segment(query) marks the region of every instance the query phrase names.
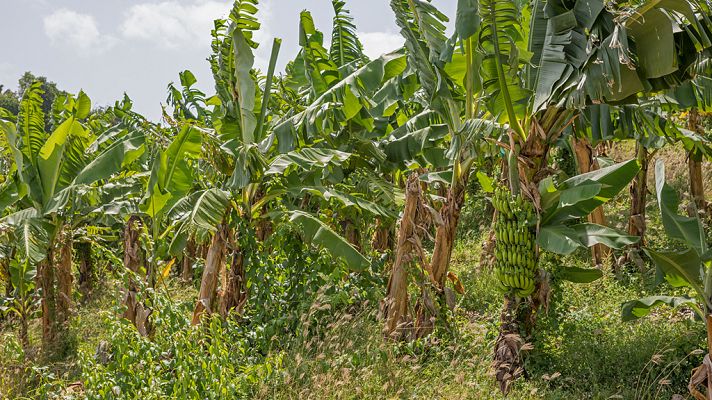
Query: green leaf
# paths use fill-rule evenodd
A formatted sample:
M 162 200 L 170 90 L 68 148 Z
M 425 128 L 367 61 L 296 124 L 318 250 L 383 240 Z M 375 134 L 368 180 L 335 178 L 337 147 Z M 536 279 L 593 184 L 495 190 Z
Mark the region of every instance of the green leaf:
M 323 46 L 323 34 L 316 29 L 311 13 L 305 10 L 300 13 L 299 38 L 299 43 L 302 49 L 301 53 L 304 63 L 307 78 L 311 86 L 312 95 L 316 98 L 322 95 L 333 85 L 340 80 L 340 75 L 337 66 L 331 58 L 328 51 Z
M 84 119 L 88 117 L 91 111 L 91 101 L 89 97 L 82 91 L 80 91 L 77 98 L 75 105 L 74 116 L 77 119 Z
M 368 267 L 371 263 L 367 259 L 342 237 L 336 233 L 320 220 L 307 213 L 298 210 L 289 212 L 291 222 L 296 224 L 301 227 L 305 239 L 328 250 L 333 256 L 342 259 L 352 271 L 361 271 Z
M 187 161 L 200 155 L 202 144 L 202 135 L 198 129 L 189 125 L 185 125 L 167 148 L 156 158 L 148 185 L 147 192 L 140 209 L 153 218 L 162 213 L 164 208 L 184 195 L 193 185 L 192 173 Z
M 41 182 L 43 193 L 42 203 L 46 205 L 49 203 L 55 194 L 62 170 L 61 166 L 65 155 L 65 146 L 70 136 L 86 135 L 84 129 L 78 121 L 73 117 L 71 117 L 58 126 L 41 148 L 36 162 Z
M 569 267 L 565 267 L 558 270 L 558 275 L 561 279 L 576 283 L 589 283 L 594 281 L 602 277 L 603 273 L 600 269 L 590 268 Z
M 384 150 L 389 160 L 393 162 L 407 162 L 416 159 L 427 150 L 439 147 L 438 145 L 445 137 L 448 133 L 448 127 L 443 123 L 409 131 L 407 124 L 392 132 L 391 136 L 385 146 Z
M 339 166 L 353 155 L 352 154 L 333 149 L 311 148 L 305 148 L 278 156 L 273 160 L 265 174 L 266 175 L 283 174 L 288 168 L 293 167 L 308 171 L 318 169 L 322 169 L 329 165 L 334 165 Z
M 34 162 L 46 138 L 43 108 L 43 97 L 42 82 L 36 81 L 24 93 L 20 104 L 20 108 L 18 116 L 18 131 L 21 138 L 21 147 L 19 144 L 9 140 L 11 145 L 17 145 L 19 149 L 29 162 Z M 23 165 L 18 162 L 18 169 Z
M 53 227 L 47 220 L 38 216 L 37 210 L 33 208 L 27 208 L 4 217 L 0 222 L 6 223 L 12 227 L 12 231 L 17 249 L 19 259 L 30 264 L 35 265 L 47 257 L 47 252 Z
M 9 264 L 10 279 L 13 287 L 19 292 L 17 299 L 26 297 L 35 286 L 35 281 L 37 270 L 36 265 L 25 261 L 20 263 L 16 260 L 12 260 Z M 2 304 L 1 300 L 0 304 Z
M 640 238 L 637 236 L 626 235 L 614 229 L 604 226 L 591 223 L 581 223 L 571 227 L 577 234 L 581 243 L 586 246 L 589 247 L 599 244 L 603 244 L 611 248 L 620 249 L 628 245 L 633 244 L 638 242 Z
M 537 243 L 544 249 L 559 254 L 567 255 L 573 253 L 578 247 L 584 247 L 584 244 L 580 241 L 579 236 L 575 230 L 567 226 L 561 225 L 556 225 L 552 226 L 544 226 L 540 228 L 539 234 L 537 237 Z
M 212 231 L 216 231 L 218 225 L 223 219 L 229 205 L 229 197 L 227 192 L 217 188 L 213 188 L 204 191 L 199 197 L 191 213 L 191 220 L 193 224 L 201 228 Z
M 278 142 L 278 150 L 283 153 L 294 149 L 296 143 L 304 137 L 311 139 L 320 139 L 350 121 L 361 126 L 370 131 L 374 129 L 374 118 L 383 116 L 387 108 L 397 104 L 402 94 L 398 84 L 400 75 L 406 71 L 406 57 L 402 53 L 394 52 L 380 57 L 369 62 L 334 85 L 317 98 L 304 110 L 280 122 L 273 130 Z M 348 115 L 353 118 L 349 120 L 343 108 L 348 101 Z M 355 96 L 358 100 L 358 105 L 354 101 Z M 364 110 L 369 111 L 365 116 Z
M 338 67 L 342 67 L 352 62 L 365 59 L 363 52 L 363 47 L 357 35 L 357 31 L 352 18 L 349 13 L 344 7 L 346 3 L 342 0 L 331 0 L 335 15 L 333 19 L 333 24 L 330 51 L 330 59 L 335 62 Z
M 707 253 L 707 244 L 703 228 L 699 218 L 695 217 L 688 217 L 677 214 L 679 203 L 678 197 L 674 189 L 665 182 L 665 166 L 663 160 L 658 160 L 655 167 L 656 185 L 658 204 L 661 211 L 663 225 L 666 232 L 671 238 L 678 240 L 695 249 L 697 253 L 701 255 Z
M 254 63 L 254 56 L 251 48 L 242 32 L 239 28 L 235 28 L 232 34 L 234 53 L 235 51 L 235 85 L 234 89 L 236 94 L 240 112 L 240 126 L 243 144 L 255 143 L 255 129 L 257 124 L 257 120 L 254 113 L 256 85 L 250 72 Z
M 601 184 L 593 181 L 588 181 L 581 184 L 561 191 L 559 202 L 559 207 L 568 207 L 576 204 L 582 201 L 592 199 L 597 196 L 601 189 Z
M 478 0 L 458 0 L 456 15 L 455 30 L 459 38 L 462 40 L 468 39 L 478 31 L 480 27 L 480 18 L 478 10 Z
M 622 305 L 622 317 L 623 321 L 631 321 L 648 315 L 653 307 L 664 304 L 674 308 L 676 308 L 687 304 L 696 306 L 698 302 L 694 299 L 689 297 L 659 296 L 651 296 L 636 300 L 628 301 Z
M 480 185 L 485 193 L 492 193 L 494 192 L 494 188 L 492 179 L 481 171 L 477 171 L 476 174 L 476 178 L 477 178 Z
M 540 184 L 539 189 L 542 200 L 543 213 L 541 226 L 556 226 L 565 221 L 586 216 L 599 206 L 609 201 L 625 188 L 637 173 L 639 169 L 638 162 L 634 159 L 591 172 L 574 176 L 561 183 L 559 187 L 555 187 L 550 179 L 543 180 Z
M 100 153 L 88 164 L 81 170 L 74 180 L 74 184 L 90 184 L 99 180 L 107 179 L 120 170 L 125 163 L 128 156 L 134 159 L 142 154 L 144 150 L 145 134 L 141 131 L 135 131 L 120 138 Z
M 419 79 L 422 90 L 427 97 L 429 107 L 439 113 L 452 131 L 456 131 L 459 126 L 459 109 L 453 99 L 443 69 L 442 51 L 447 50 L 445 32 L 445 23 L 449 20 L 430 3 L 422 0 L 414 0 L 407 2 L 400 0 L 391 0 L 390 4 L 396 17 L 396 22 L 405 41 L 409 66 L 415 70 Z
M 699 256 L 694 249 L 690 249 L 680 252 L 659 252 L 649 249 L 645 249 L 646 254 L 651 257 L 659 272 L 672 287 L 691 287 L 696 290 L 702 295 L 704 292 L 702 288 L 703 283 L 702 279 L 703 273 L 703 266 Z
M 8 179 L 4 184 L 0 186 L 0 210 L 5 210 L 14 203 L 21 198 L 15 179 Z
M 322 198 L 328 201 L 333 200 L 337 201 L 347 208 L 352 207 L 358 212 L 365 211 L 371 214 L 392 219 L 397 219 L 397 214 L 392 210 L 376 203 L 350 194 L 341 192 L 332 188 L 328 188 L 323 186 L 304 186 L 300 185 L 299 187 L 290 189 L 290 192 L 297 193 L 308 193 Z
M 446 185 L 450 185 L 452 181 L 453 177 L 453 172 L 451 168 L 446 170 L 440 171 L 434 171 L 425 173 L 419 176 L 419 180 L 426 183 L 431 184 L 438 182 Z
M 483 55 L 480 71 L 485 92 L 488 98 L 487 104 L 490 112 L 499 118 L 499 122 L 507 122 L 518 136 L 524 138 L 526 134 L 520 124 L 528 105 L 531 94 L 525 87 L 519 72 L 520 66 L 520 48 L 517 44 L 522 42 L 524 38 L 521 31 L 521 3 L 507 0 L 480 0 L 479 5 L 481 20 L 481 29 L 479 37 L 480 51 Z

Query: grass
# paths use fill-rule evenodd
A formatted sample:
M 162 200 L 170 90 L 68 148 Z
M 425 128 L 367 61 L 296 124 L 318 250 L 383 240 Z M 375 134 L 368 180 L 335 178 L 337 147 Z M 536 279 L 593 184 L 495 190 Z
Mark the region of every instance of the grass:
M 283 338 L 284 347 L 273 350 L 282 363 L 277 372 L 256 385 L 253 396 L 258 399 L 354 399 L 371 398 L 502 399 L 491 375 L 490 365 L 502 297 L 493 289 L 494 278 L 488 269 L 477 269 L 479 245 L 461 241 L 453 253 L 453 269 L 460 277 L 466 290 L 451 318 L 451 330 L 441 330 L 430 338 L 410 343 L 388 343 L 383 340 L 375 303 L 366 303 L 338 313 L 323 322 L 318 334 Z M 539 317 L 537 328 L 531 342 L 534 347 L 527 359 L 528 379 L 517 380 L 509 399 L 644 399 L 669 398 L 675 393 L 684 394 L 690 370 L 701 361 L 701 354 L 690 354 L 701 348 L 704 336 L 701 324 L 691 321 L 688 311 L 659 308 L 649 318 L 626 324 L 620 320 L 620 303 L 648 293 L 649 279 L 641 279 L 638 272 L 622 272 L 617 275 L 609 272 L 601 279 L 589 285 L 562 284 L 558 289 L 551 309 Z M 32 392 L 17 385 L 46 386 L 56 390 L 81 378 L 78 357 L 37 370 L 35 365 L 12 358 L 13 334 L 7 327 L 2 333 L 3 345 L 0 354 L 3 366 L 20 365 L 27 369 L 23 375 L 5 370 L 0 376 L 3 390 L 16 386 L 3 397 L 32 396 Z M 113 283 L 105 286 L 96 297 L 81 307 L 72 324 L 72 330 L 78 338 L 78 353 L 92 356 L 100 341 L 107 339 L 112 333 L 106 321 L 112 317 L 120 298 L 118 287 Z M 190 300 L 196 291 L 169 280 L 165 292 L 178 301 Z M 548 262 L 583 265 L 583 254 Z M 33 339 L 37 344 L 39 325 L 32 321 Z
M 467 290 L 452 317 L 452 331 L 438 333 L 437 337 L 412 343 L 392 344 L 383 341 L 375 307 L 367 305 L 357 312 L 340 315 L 329 324 L 320 341 L 295 342 L 285 351 L 282 375 L 261 384 L 257 399 L 350 399 L 373 398 L 412 399 L 502 399 L 491 375 L 490 367 L 501 296 L 493 289 L 493 276 L 488 270 L 476 272 L 472 250 L 479 246 L 461 243 L 453 254 L 453 269 L 458 272 Z M 620 318 L 620 304 L 646 292 L 639 281 L 608 275 L 590 285 L 564 284 L 553 308 L 539 318 L 536 334 L 532 339 L 534 349 L 527 359 L 528 378 L 515 383 L 509 399 L 644 399 L 669 398 L 675 393 L 684 394 L 689 371 L 702 360 L 698 351 L 704 338 L 702 326 L 690 321 L 686 312 L 658 309 L 651 318 L 632 323 L 623 323 Z M 577 263 L 574 258 L 562 261 Z

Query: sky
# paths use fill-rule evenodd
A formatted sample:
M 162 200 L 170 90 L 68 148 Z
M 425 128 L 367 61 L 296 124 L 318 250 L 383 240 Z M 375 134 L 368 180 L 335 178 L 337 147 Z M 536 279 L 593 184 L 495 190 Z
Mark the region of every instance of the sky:
M 197 86 L 208 94 L 213 94 L 212 77 L 206 58 L 210 55 L 210 32 L 215 18 L 224 18 L 231 8 L 232 0 L 0 0 L 0 85 L 16 90 L 19 77 L 27 70 L 57 83 L 59 88 L 71 92 L 85 91 L 92 99 L 94 105 L 110 105 L 127 93 L 134 102 L 134 109 L 152 119 L 159 120 L 161 113 L 161 103 L 165 104 L 167 84 L 179 81 L 178 72 L 190 69 L 198 80 Z M 256 53 L 256 67 L 266 70 L 272 38 L 278 37 L 283 40 L 277 66 L 279 72 L 298 53 L 298 15 L 304 9 L 311 11 L 318 29 L 324 32 L 327 41 L 330 36 L 333 13 L 330 0 L 260 0 L 258 17 L 263 25 L 255 38 L 261 44 Z M 400 47 L 403 43 L 387 0 L 347 0 L 347 7 L 351 12 L 367 56 L 374 57 Z M 434 4 L 453 20 L 457 0 L 433 0 Z

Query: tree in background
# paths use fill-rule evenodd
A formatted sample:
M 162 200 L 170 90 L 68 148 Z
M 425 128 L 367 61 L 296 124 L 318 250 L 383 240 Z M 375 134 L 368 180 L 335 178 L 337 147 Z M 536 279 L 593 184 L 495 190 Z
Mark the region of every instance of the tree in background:
M 45 76 L 36 76 L 31 72 L 27 70 L 20 78 L 18 82 L 18 94 L 26 93 L 24 92 L 35 82 L 40 82 L 42 91 L 43 91 L 42 98 L 43 99 L 42 108 L 45 118 L 45 124 L 49 130 L 53 130 L 54 128 L 52 120 L 52 112 L 55 99 L 59 96 L 68 94 L 67 92 L 58 88 L 56 83 L 48 80 Z M 19 100 L 19 95 L 16 94 L 15 97 Z
M 19 108 L 19 99 L 16 93 L 9 89 L 4 89 L 4 85 L 0 85 L 0 108 L 3 108 L 15 115 L 17 115 Z

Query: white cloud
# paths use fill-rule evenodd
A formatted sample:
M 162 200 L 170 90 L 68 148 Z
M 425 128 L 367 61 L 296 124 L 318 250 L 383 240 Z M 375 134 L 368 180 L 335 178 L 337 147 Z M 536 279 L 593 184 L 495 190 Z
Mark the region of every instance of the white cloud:
M 91 15 L 78 13 L 74 11 L 66 9 L 61 9 L 43 18 L 43 22 L 45 34 L 53 45 L 58 45 L 76 48 L 80 53 L 87 54 L 93 52 L 99 52 L 109 47 L 114 43 L 115 39 L 103 36 L 100 32 L 95 18 Z
M 194 0 L 192 4 L 184 4 L 175 0 L 170 0 L 157 3 L 143 3 L 134 5 L 127 11 L 123 22 L 120 28 L 121 33 L 125 38 L 134 39 L 140 39 L 155 42 L 162 47 L 175 48 L 186 46 L 194 46 L 203 47 L 209 44 L 209 33 L 213 26 L 213 20 L 225 16 L 229 12 L 231 1 Z
M 399 34 L 387 32 L 358 32 L 358 36 L 363 45 L 365 54 L 371 59 L 376 58 L 383 54 L 388 53 L 403 46 L 404 42 L 403 37 Z

